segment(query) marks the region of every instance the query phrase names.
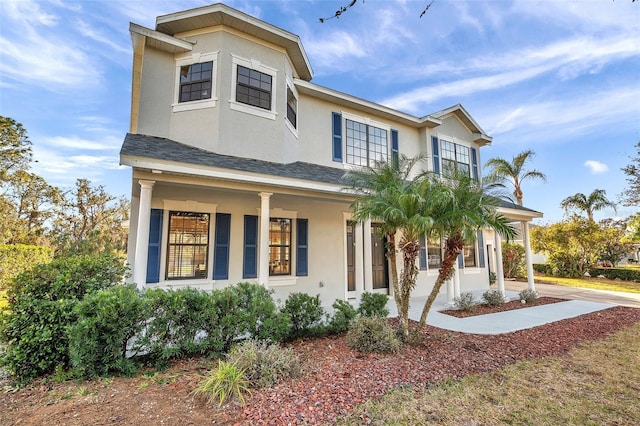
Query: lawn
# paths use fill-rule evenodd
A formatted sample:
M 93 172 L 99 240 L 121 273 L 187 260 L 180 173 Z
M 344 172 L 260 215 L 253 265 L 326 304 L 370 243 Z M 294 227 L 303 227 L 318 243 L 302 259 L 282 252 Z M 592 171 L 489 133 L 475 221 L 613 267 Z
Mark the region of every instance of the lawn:
M 570 278 L 552 277 L 544 275 L 535 275 L 535 283 L 551 284 L 572 287 L 584 288 L 602 290 L 626 292 L 636 293 L 640 293 L 640 283 L 630 281 L 612 280 L 601 278 Z
M 340 421 L 341 425 L 371 424 L 376 425 L 471 424 L 519 424 L 556 425 L 560 424 L 591 425 L 607 424 L 626 425 L 636 424 L 640 416 L 640 341 L 637 337 L 640 332 L 640 322 L 604 340 L 582 345 L 566 355 L 519 362 L 501 369 L 485 374 L 468 376 L 458 381 L 451 380 L 432 387 L 423 392 L 416 392 L 412 387 L 398 388 L 377 399 L 371 400 L 356 407 L 350 415 Z

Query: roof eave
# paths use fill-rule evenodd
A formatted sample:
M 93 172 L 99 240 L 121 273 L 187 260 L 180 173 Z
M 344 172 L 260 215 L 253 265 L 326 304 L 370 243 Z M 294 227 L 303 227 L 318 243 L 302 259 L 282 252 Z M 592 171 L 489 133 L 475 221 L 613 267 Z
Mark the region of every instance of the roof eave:
M 171 53 L 181 53 L 191 51 L 193 48 L 194 43 L 171 36 L 142 26 L 131 22 L 129 26 L 129 30 L 133 39 L 137 35 L 144 36 L 146 39 L 146 44 L 154 48 Z

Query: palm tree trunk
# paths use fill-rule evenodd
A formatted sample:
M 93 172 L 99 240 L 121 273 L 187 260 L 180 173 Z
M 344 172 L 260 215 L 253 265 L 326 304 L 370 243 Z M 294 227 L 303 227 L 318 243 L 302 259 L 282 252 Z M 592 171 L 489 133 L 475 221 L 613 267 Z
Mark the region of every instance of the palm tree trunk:
M 402 243 L 401 251 L 403 255 L 403 268 L 401 273 L 400 290 L 401 307 L 402 309 L 401 319 L 402 333 L 405 338 L 409 336 L 409 319 L 408 315 L 411 294 L 416 284 L 418 269 L 416 266 L 416 260 L 420 251 L 420 245 L 418 241 L 407 241 Z
M 397 267 L 397 261 L 396 254 L 397 252 L 395 240 L 395 232 L 393 233 L 389 233 L 386 235 L 387 239 L 386 251 L 385 253 L 389 263 L 392 285 L 394 298 L 398 309 L 398 313 L 400 314 L 401 309 L 401 302 L 400 295 L 398 274 Z

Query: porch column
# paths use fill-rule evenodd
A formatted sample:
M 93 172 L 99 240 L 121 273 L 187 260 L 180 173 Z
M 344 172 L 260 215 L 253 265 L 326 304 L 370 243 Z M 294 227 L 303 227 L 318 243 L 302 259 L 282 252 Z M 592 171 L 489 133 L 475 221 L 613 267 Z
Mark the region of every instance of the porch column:
M 354 252 L 355 256 L 354 262 L 355 272 L 355 287 L 357 300 L 360 300 L 362 293 L 365 291 L 364 286 L 364 258 L 363 241 L 364 243 L 363 234 L 363 224 L 359 222 L 354 226 L 354 236 L 355 248 Z
M 259 239 L 259 259 L 258 282 L 266 287 L 269 285 L 269 221 L 270 197 L 274 194 L 270 193 L 262 192 L 258 194 L 261 197 Z
M 505 296 L 505 285 L 503 265 L 502 246 L 502 239 L 499 233 L 495 231 L 495 247 L 496 269 L 496 273 L 497 279 L 498 289 L 503 296 Z
M 136 244 L 134 262 L 133 281 L 140 289 L 144 288 L 146 281 L 148 255 L 149 233 L 151 209 L 152 192 L 155 181 L 139 180 L 140 190 L 139 210 L 136 233 Z
M 446 282 L 447 290 L 447 305 L 452 306 L 453 306 L 454 302 L 455 295 L 454 294 L 454 287 L 453 278 L 449 278 Z
M 372 259 L 371 230 L 372 232 L 371 220 L 367 219 L 363 224 L 363 234 L 364 260 L 363 264 L 364 270 L 364 291 L 373 291 L 373 282 Z
M 533 268 L 532 255 L 530 246 L 529 231 L 529 226 L 528 222 L 524 221 L 522 222 L 523 232 L 523 239 L 525 250 L 525 255 L 527 274 L 528 284 L 528 288 L 533 291 L 535 291 L 535 286 Z
M 454 273 L 453 277 L 454 289 L 454 296 L 456 297 L 460 297 L 461 292 L 460 291 L 460 271 L 459 266 L 457 258 L 454 264 Z

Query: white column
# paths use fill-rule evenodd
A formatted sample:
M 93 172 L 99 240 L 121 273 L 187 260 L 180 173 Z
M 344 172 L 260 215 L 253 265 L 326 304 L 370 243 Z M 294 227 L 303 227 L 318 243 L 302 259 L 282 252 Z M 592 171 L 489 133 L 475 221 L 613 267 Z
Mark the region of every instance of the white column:
M 453 277 L 454 287 L 454 293 L 455 297 L 460 297 L 461 292 L 460 291 L 460 272 L 458 260 L 457 258 L 454 264 L 454 273 Z
M 533 268 L 532 255 L 530 245 L 529 233 L 529 229 L 528 222 L 522 220 L 523 235 L 525 251 L 526 266 L 527 270 L 528 288 L 533 291 L 535 291 L 535 286 Z
M 148 254 L 150 220 L 152 192 L 155 181 L 139 180 L 140 190 L 139 210 L 137 223 L 136 236 L 136 244 L 133 271 L 133 281 L 140 289 L 144 288 L 146 281 Z
M 364 272 L 364 291 L 372 291 L 373 289 L 372 255 L 371 234 L 372 230 L 371 221 L 372 220 L 368 219 L 363 223 L 363 232 L 364 260 L 363 264 Z
M 495 231 L 495 239 L 496 271 L 498 289 L 504 297 L 505 295 L 505 285 L 503 265 L 502 246 L 502 239 L 499 233 Z
M 270 193 L 262 192 L 258 194 L 261 197 L 259 239 L 259 259 L 258 282 L 268 288 L 269 282 L 269 221 L 270 197 L 274 194 Z
M 356 296 L 359 301 L 364 290 L 364 254 L 363 223 L 357 223 L 354 227 L 354 236 L 355 248 L 354 252 L 355 258 L 355 280 Z
M 446 281 L 447 289 L 447 304 L 451 306 L 454 304 L 454 297 L 455 299 L 454 290 L 454 286 L 453 279 L 451 278 Z

